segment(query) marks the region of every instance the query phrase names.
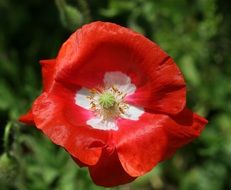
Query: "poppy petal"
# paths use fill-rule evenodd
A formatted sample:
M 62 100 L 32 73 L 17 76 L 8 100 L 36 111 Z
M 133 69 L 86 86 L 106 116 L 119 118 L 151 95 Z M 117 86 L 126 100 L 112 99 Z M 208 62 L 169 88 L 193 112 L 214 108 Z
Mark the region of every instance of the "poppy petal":
M 126 172 L 131 176 L 136 177 L 144 174 L 152 169 L 155 165 L 161 161 L 166 159 L 176 151 L 176 149 L 180 147 L 189 142 L 198 136 L 201 132 L 206 123 L 206 120 L 192 113 L 190 110 L 185 109 L 181 113 L 173 118 L 166 115 L 158 114 L 153 114 L 147 113 L 143 114 L 139 121 L 134 122 L 127 120 L 121 120 L 119 123 L 119 128 L 118 133 L 114 132 L 117 146 L 118 155 L 122 165 Z M 187 117 L 182 120 L 182 116 Z
M 155 114 L 144 113 L 137 122 L 135 121 L 122 119 L 118 122 L 119 130 L 114 133 L 114 137 L 119 159 L 123 167 L 128 174 L 134 177 L 142 175 L 151 170 L 162 158 L 166 151 L 168 140 L 162 124 L 164 120 L 168 119 L 168 117 L 163 115 Z
M 128 105 L 128 108 L 126 110 L 126 114 L 121 115 L 122 118 L 133 120 L 138 120 L 139 118 L 140 117 L 141 117 L 144 112 L 144 109 L 140 107 L 137 107 L 132 105 Z
M 185 105 L 185 96 L 186 92 L 184 80 L 180 71 L 172 59 L 158 46 L 143 36 L 128 29 L 112 23 L 95 22 L 84 26 L 69 38 L 61 49 L 57 58 L 58 63 L 56 80 L 62 82 L 71 83 L 88 88 L 92 88 L 102 84 L 103 79 L 105 72 L 122 72 L 131 78 L 131 82 L 136 85 L 137 91 L 127 99 L 130 103 L 138 106 L 164 113 L 175 114 L 181 111 Z
M 118 130 L 118 128 L 116 124 L 115 120 L 110 120 L 106 121 L 99 117 L 93 117 L 87 121 L 87 124 L 96 129 L 105 130 Z
M 187 108 L 183 108 L 185 109 L 177 115 L 172 117 L 172 122 L 171 126 L 169 123 L 168 127 L 165 127 L 166 132 L 168 135 L 169 143 L 169 147 L 165 157 L 171 157 L 177 149 L 190 142 L 194 139 L 198 137 L 201 133 L 205 126 L 208 122 L 207 120 L 193 112 Z
M 51 87 L 53 82 L 54 82 L 54 72 L 56 61 L 55 59 L 51 59 L 49 60 L 40 60 L 40 63 L 42 67 L 42 73 L 43 85 L 43 89 L 44 91 L 48 91 Z
M 79 159 L 72 156 L 71 157 L 74 161 L 79 167 L 87 167 L 89 165 L 87 165 L 79 160 Z
M 109 86 L 114 86 L 120 91 L 127 94 L 125 95 L 129 95 L 132 94 L 136 91 L 136 87 L 135 85 L 131 83 L 131 78 L 121 72 L 116 71 L 118 72 L 116 72 L 106 72 L 103 80 L 106 87 Z
M 101 154 L 102 147 L 107 139 L 107 134 L 99 130 L 94 130 L 93 128 L 86 126 L 86 121 L 89 116 L 88 112 L 81 108 L 68 101 L 68 99 L 63 99 L 59 97 L 44 92 L 41 96 L 36 99 L 33 105 L 32 111 L 34 116 L 36 127 L 42 130 L 54 143 L 64 147 L 71 155 L 78 158 L 82 162 L 88 165 L 92 165 L 96 164 Z
M 128 103 L 129 102 L 136 105 L 142 105 L 144 108 L 163 113 L 168 114 L 172 114 L 174 115 L 178 113 L 185 107 L 186 97 L 186 88 L 184 80 L 182 75 L 174 62 L 170 57 L 166 57 L 163 61 L 163 63 L 161 63 L 155 68 L 151 68 L 149 72 L 150 77 L 146 83 L 141 85 L 137 87 L 137 91 L 126 99 Z
M 101 157 L 99 161 L 96 165 L 92 166 L 89 167 L 90 174 L 95 184 L 102 186 L 109 187 L 120 185 L 131 182 L 131 181 L 135 180 L 135 178 L 128 175 L 124 170 L 119 160 L 116 150 L 108 150 L 110 151 L 106 150 L 111 148 L 107 147 L 103 149 L 103 151 Z
M 90 101 L 89 101 L 88 97 L 91 95 L 88 89 L 84 88 L 82 88 L 78 91 L 77 92 L 75 96 L 75 104 L 82 107 L 83 108 L 89 110 L 91 107 Z
M 32 110 L 29 110 L 27 113 L 21 116 L 20 115 L 19 121 L 25 123 L 29 125 L 35 125 L 34 120 L 33 113 L 32 115 Z

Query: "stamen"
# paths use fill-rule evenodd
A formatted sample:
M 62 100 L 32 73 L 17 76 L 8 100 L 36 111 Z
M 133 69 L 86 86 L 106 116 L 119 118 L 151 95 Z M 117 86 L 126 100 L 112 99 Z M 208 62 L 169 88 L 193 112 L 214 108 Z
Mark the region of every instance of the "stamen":
M 126 95 L 126 93 L 121 92 L 119 89 L 114 86 L 108 87 L 108 86 L 104 88 L 96 88 L 89 90 L 91 94 L 91 95 L 87 97 L 90 101 L 91 109 L 95 115 L 100 117 L 105 121 L 109 119 L 109 120 L 117 118 L 121 116 L 122 115 L 126 115 L 126 111 L 128 108 L 128 104 L 124 103 L 124 99 Z

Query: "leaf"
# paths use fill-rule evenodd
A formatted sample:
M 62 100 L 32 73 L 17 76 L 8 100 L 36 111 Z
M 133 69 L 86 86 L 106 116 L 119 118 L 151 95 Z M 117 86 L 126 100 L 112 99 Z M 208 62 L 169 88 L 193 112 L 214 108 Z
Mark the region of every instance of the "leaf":
M 59 10 L 60 18 L 62 22 L 63 26 L 72 31 L 76 30 L 79 27 L 83 24 L 83 17 L 80 11 L 76 8 L 72 6 L 67 4 L 65 0 L 55 0 L 58 10 Z

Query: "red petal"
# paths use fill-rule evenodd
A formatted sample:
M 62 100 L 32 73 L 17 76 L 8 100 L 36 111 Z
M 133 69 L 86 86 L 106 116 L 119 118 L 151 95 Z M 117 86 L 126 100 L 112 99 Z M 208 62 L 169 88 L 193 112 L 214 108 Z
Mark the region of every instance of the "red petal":
M 118 156 L 115 149 L 114 151 L 112 147 L 106 147 L 103 151 L 100 159 L 98 163 L 94 166 L 90 166 L 89 168 L 90 174 L 95 184 L 102 186 L 109 187 L 120 185 L 131 182 L 131 181 L 135 180 L 135 178 L 128 175 L 124 170 L 118 158 Z
M 169 147 L 167 152 L 165 158 L 172 156 L 177 149 L 190 142 L 194 139 L 198 137 L 201 133 L 205 126 L 208 122 L 207 120 L 188 109 L 186 107 L 182 112 L 172 118 L 171 124 L 170 124 L 165 128 L 166 132 L 168 135 L 169 143 Z
M 85 26 L 73 34 L 65 43 L 62 47 L 57 58 L 57 73 L 56 80 L 61 82 L 68 83 L 91 88 L 102 84 L 102 80 L 105 72 L 116 71 L 120 71 L 131 77 L 133 83 L 135 83 L 137 87 L 137 92 L 126 100 L 140 106 L 160 112 L 175 114 L 181 111 L 185 105 L 185 93 L 186 93 L 184 80 L 178 68 L 172 59 L 157 45 L 141 35 L 123 27 L 109 23 L 95 22 Z
M 168 119 L 168 117 L 163 115 L 151 114 L 146 113 L 141 116 L 140 121 L 122 120 L 118 122 L 119 127 L 119 131 L 114 133 L 115 144 L 117 145 L 117 150 L 119 158 L 123 167 L 128 174 L 134 177 L 140 176 L 151 170 L 162 158 L 165 153 L 167 147 L 168 141 L 167 136 L 165 132 L 162 124 L 164 120 Z
M 53 82 L 54 82 L 54 71 L 55 63 L 56 63 L 55 59 L 51 59 L 49 60 L 40 60 L 40 63 L 42 67 L 42 73 L 43 87 L 43 91 L 49 92 L 47 91 L 49 91 L 51 87 Z M 29 125 L 35 125 L 33 117 L 32 110 L 30 110 L 27 114 L 20 116 L 19 121 L 25 123 Z
M 149 81 L 140 85 L 137 90 L 134 94 L 127 98 L 127 101 L 135 105 L 142 105 L 142 107 L 164 113 L 171 114 L 176 114 L 180 112 L 185 106 L 186 98 L 186 88 L 184 80 L 182 75 L 174 62 L 171 58 L 167 57 L 163 59 L 163 63 L 161 63 L 155 68 L 150 68 L 150 76 L 145 80 Z
M 89 113 L 83 109 L 77 106 L 74 106 L 74 98 L 70 92 L 65 92 L 65 89 L 62 89 L 61 93 L 62 98 L 51 94 L 48 94 L 44 92 L 41 96 L 37 98 L 33 105 L 33 113 L 35 122 L 37 127 L 43 131 L 53 142 L 59 145 L 64 147 L 71 155 L 77 158 L 82 162 L 88 165 L 92 165 L 96 164 L 101 154 L 102 148 L 107 140 L 107 136 L 108 134 L 103 131 L 96 130 L 90 127 L 86 126 L 86 121 L 89 117 Z M 72 113 L 73 119 L 70 120 L 68 113 Z
M 206 124 L 206 120 L 194 114 L 188 110 L 185 110 L 172 119 L 168 115 L 155 114 L 151 114 L 145 113 L 138 122 L 126 120 L 121 120 L 118 124 L 120 128 L 119 131 L 114 133 L 117 146 L 118 155 L 122 165 L 126 172 L 130 175 L 136 177 L 144 174 L 149 171 L 159 162 L 167 158 L 174 153 L 176 149 L 182 146 L 192 140 L 198 136 L 205 125 Z
M 87 165 L 79 160 L 79 159 L 72 156 L 71 157 L 74 161 L 79 167 L 84 167 L 89 166 Z
M 30 109 L 27 113 L 21 116 L 20 115 L 19 121 L 29 125 L 35 125 L 33 115 L 31 110 Z
M 49 91 L 50 87 L 51 89 L 52 84 L 54 81 L 54 70 L 56 62 L 56 60 L 55 59 L 51 59 L 49 60 L 40 60 L 40 63 L 42 67 L 42 72 L 43 86 L 43 90 L 45 91 Z

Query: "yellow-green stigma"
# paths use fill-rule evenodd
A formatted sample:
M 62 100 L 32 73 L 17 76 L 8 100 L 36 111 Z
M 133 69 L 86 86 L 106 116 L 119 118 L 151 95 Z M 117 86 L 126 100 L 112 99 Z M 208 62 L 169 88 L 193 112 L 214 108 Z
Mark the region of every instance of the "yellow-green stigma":
M 113 107 L 114 107 L 115 103 L 116 103 L 116 99 L 115 98 L 112 94 L 108 92 L 105 92 L 101 94 L 99 98 L 99 102 L 100 106 L 101 106 L 105 109 L 109 109 Z

